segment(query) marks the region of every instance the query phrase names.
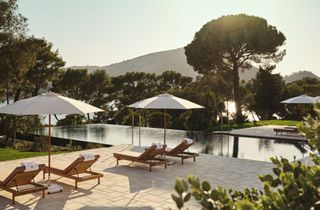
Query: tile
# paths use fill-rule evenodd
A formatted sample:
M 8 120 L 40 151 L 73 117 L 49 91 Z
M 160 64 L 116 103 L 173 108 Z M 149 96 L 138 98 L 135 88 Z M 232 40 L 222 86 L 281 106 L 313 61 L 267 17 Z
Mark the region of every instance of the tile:
M 202 180 L 206 179 L 211 183 L 213 187 L 222 186 L 228 188 L 243 189 L 249 186 L 263 188 L 256 175 L 265 174 L 272 172 L 273 164 L 265 162 L 246 160 L 232 158 L 201 154 L 196 162 L 186 161 L 184 165 L 177 163 L 165 169 L 161 167 L 154 167 L 150 174 L 147 167 L 141 164 L 133 164 L 126 166 L 131 163 L 127 161 L 121 161 L 121 166 L 115 166 L 115 161 L 113 158 L 113 152 L 120 152 L 131 147 L 128 145 L 119 145 L 108 148 L 99 148 L 86 151 L 95 154 L 100 154 L 101 157 L 97 163 L 92 166 L 92 170 L 103 173 L 104 177 L 101 180 L 101 184 L 97 185 L 95 180 L 79 183 L 78 189 L 74 189 L 74 181 L 72 180 L 53 175 L 52 174 L 51 179 L 64 187 L 64 192 L 48 195 L 44 198 L 41 198 L 41 194 L 38 193 L 16 197 L 17 202 L 13 207 L 11 204 L 11 194 L 4 191 L 0 191 L 0 209 L 29 209 L 46 210 L 65 209 L 69 210 L 74 209 L 90 209 L 94 210 L 107 209 L 141 209 L 146 210 L 157 209 L 176 209 L 176 205 L 171 198 L 171 194 L 174 193 L 174 185 L 176 177 L 182 178 L 186 179 L 189 174 L 197 176 Z M 57 165 L 62 167 L 73 161 L 82 151 L 56 155 L 52 156 L 52 165 Z M 21 160 L 0 162 L 0 179 L 20 164 Z M 187 209 L 199 209 L 199 204 L 195 201 L 191 201 L 186 204 Z M 46 157 L 34 157 L 27 160 L 33 160 L 39 163 L 46 163 Z M 35 180 L 40 181 L 43 179 L 40 174 Z

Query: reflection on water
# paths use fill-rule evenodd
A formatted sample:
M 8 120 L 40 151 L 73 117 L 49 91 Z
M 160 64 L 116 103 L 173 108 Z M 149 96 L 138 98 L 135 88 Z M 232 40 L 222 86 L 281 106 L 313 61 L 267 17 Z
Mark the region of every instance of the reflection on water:
M 222 156 L 233 157 L 256 160 L 266 161 L 270 161 L 269 157 L 274 156 L 281 156 L 293 160 L 295 155 L 296 158 L 301 158 L 306 151 L 300 143 L 291 143 L 275 140 L 251 138 L 240 137 L 233 137 L 226 135 L 218 135 L 210 133 L 175 130 L 167 129 L 167 143 L 168 147 L 173 147 L 182 141 L 182 139 L 186 137 L 194 139 L 196 143 L 189 149 L 191 151 Z M 52 127 L 52 136 L 57 137 L 99 143 L 114 145 L 125 144 L 131 144 L 132 140 L 132 127 L 128 126 L 111 125 L 103 124 L 90 124 L 92 125 L 87 125 L 67 127 Z M 163 142 L 163 129 L 149 128 L 141 127 L 141 146 L 148 146 L 152 143 Z M 139 145 L 139 131 L 138 127 L 134 127 L 133 138 L 134 145 Z M 47 134 L 47 128 L 36 132 L 38 134 Z

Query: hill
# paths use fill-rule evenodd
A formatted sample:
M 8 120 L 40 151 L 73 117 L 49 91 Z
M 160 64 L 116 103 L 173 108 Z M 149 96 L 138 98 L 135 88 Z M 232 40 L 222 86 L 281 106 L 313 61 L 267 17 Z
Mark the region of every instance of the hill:
M 117 63 L 106 66 L 73 66 L 68 68 L 73 68 L 88 69 L 89 72 L 95 71 L 97 69 L 104 69 L 111 76 L 117 76 L 122 75 L 128 72 L 145 72 L 158 74 L 158 75 L 168 70 L 173 70 L 180 73 L 185 76 L 189 76 L 194 78 L 198 75 L 188 63 L 187 63 L 183 48 L 176 49 L 158 52 L 152 53 L 127 60 Z M 307 71 L 300 71 L 284 77 L 284 79 L 287 83 L 307 77 L 317 78 L 320 79 L 318 76 L 311 72 Z M 256 74 L 258 70 L 255 66 L 252 69 L 245 71 L 240 74 L 240 79 L 247 81 L 251 80 Z
M 319 77 L 313 73 L 309 71 L 297 71 L 299 72 L 295 72 L 290 75 L 284 76 L 284 79 L 286 83 L 288 83 L 298 80 L 300 80 L 307 77 L 319 79 L 317 80 L 320 80 L 320 77 Z
M 90 72 L 94 71 L 98 69 L 104 69 L 111 76 L 117 76 L 122 75 L 128 72 L 145 72 L 158 74 L 158 75 L 168 70 L 173 70 L 180 73 L 185 76 L 189 76 L 194 78 L 198 75 L 188 63 L 187 63 L 183 48 L 180 48 L 172 50 L 158 52 L 145 55 L 106 66 L 72 66 L 68 68 L 73 68 L 86 69 Z M 249 80 L 255 76 L 257 69 L 254 67 L 252 70 L 241 73 L 240 78 L 245 81 Z

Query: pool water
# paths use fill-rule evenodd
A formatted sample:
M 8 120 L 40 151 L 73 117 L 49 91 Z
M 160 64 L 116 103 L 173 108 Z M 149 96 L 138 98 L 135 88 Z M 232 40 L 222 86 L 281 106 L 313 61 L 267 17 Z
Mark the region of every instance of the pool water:
M 307 155 L 302 144 L 297 142 L 287 142 L 276 140 L 252 138 L 240 137 L 236 137 L 225 135 L 219 135 L 211 133 L 197 132 L 177 130 L 167 129 L 167 143 L 168 147 L 173 147 L 180 143 L 182 139 L 186 137 L 194 139 L 195 143 L 190 149 L 190 151 L 209 154 L 255 160 L 264 161 L 270 161 L 271 156 L 285 157 L 291 161 L 295 158 L 299 159 Z M 60 138 L 79 140 L 89 142 L 100 143 L 112 145 L 127 144 L 131 144 L 143 146 L 148 146 L 154 143 L 163 142 L 163 129 L 141 127 L 140 138 L 139 137 L 139 130 L 138 126 L 133 129 L 129 126 L 102 124 L 89 124 L 91 125 L 52 127 L 52 136 Z M 47 128 L 35 132 L 38 134 L 47 135 Z

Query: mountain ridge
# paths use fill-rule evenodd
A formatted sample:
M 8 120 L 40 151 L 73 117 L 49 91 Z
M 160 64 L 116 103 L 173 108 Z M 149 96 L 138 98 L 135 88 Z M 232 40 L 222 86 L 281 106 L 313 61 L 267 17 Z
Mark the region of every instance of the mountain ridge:
M 194 78 L 198 75 L 193 69 L 187 62 L 186 57 L 184 53 L 184 47 L 175 49 L 151 53 L 143 55 L 117 63 L 112 64 L 104 66 L 89 65 L 85 66 L 71 66 L 66 68 L 81 69 L 87 69 L 89 73 L 98 69 L 102 69 L 106 71 L 110 76 L 117 76 L 122 75 L 128 72 L 145 72 L 159 74 L 163 73 L 164 71 L 171 70 L 178 72 L 185 76 L 193 77 Z M 301 79 L 308 76 L 314 78 L 320 79 L 316 74 L 310 71 L 307 71 L 299 71 L 291 73 L 293 74 L 283 76 L 286 83 Z M 240 73 L 240 79 L 246 81 L 251 80 L 256 74 L 258 70 L 258 67 L 254 67 L 249 71 L 245 71 Z

